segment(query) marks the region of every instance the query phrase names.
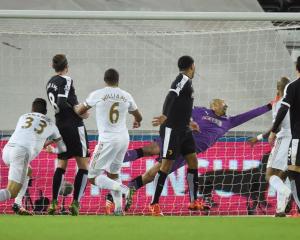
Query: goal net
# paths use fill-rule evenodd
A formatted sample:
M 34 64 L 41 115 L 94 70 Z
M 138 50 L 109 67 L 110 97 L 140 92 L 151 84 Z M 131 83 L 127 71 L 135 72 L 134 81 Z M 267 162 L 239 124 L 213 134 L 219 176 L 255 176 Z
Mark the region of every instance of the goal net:
M 1 116 L 0 149 L 2 150 L 14 129 L 18 118 L 22 113 L 29 112 L 32 100 L 37 97 L 47 98 L 45 88 L 47 82 L 54 73 L 51 67 L 51 58 L 59 52 L 67 55 L 70 67 L 69 75 L 73 78 L 77 96 L 83 102 L 90 92 L 104 86 L 103 79 L 104 71 L 109 68 L 116 68 L 120 74 L 120 87 L 132 93 L 144 118 L 141 129 L 132 131 L 129 117 L 128 123 L 131 139 L 129 149 L 143 147 L 158 137 L 158 129 L 151 126 L 151 119 L 161 113 L 164 99 L 171 83 L 178 73 L 177 60 L 181 55 L 191 55 L 196 61 L 196 74 L 193 80 L 195 105 L 209 108 L 209 101 L 216 98 L 224 99 L 228 106 L 228 115 L 236 115 L 266 104 L 276 96 L 276 82 L 283 76 L 295 79 L 295 70 L 292 54 L 299 46 L 297 33 L 300 23 L 289 21 L 243 21 L 149 20 L 45 19 L 21 19 L 1 19 L 0 26 L 0 100 Z M 267 130 L 272 125 L 272 116 L 269 112 L 231 130 L 204 153 L 198 154 L 200 183 L 199 197 L 209 196 L 212 203 L 212 210 L 196 214 L 223 215 L 273 214 L 276 205 L 275 194 L 265 181 L 266 162 L 262 161 L 263 155 L 271 151 L 268 143 L 264 140 L 252 148 L 247 142 L 247 137 L 255 136 Z M 42 197 L 51 200 L 52 180 L 55 169 L 55 156 L 43 151 L 31 164 L 33 170 L 31 184 L 24 199 L 24 206 L 32 210 Z M 160 202 L 163 213 L 173 215 L 190 215 L 187 206 L 189 200 L 186 181 L 186 166 L 169 175 Z M 103 214 L 105 207 L 105 196 L 107 191 L 102 191 L 88 184 L 81 205 L 81 214 Z M 122 170 L 122 179 L 124 183 L 143 173 L 156 163 L 156 155 L 125 163 Z M 136 192 L 133 205 L 128 214 L 142 215 L 147 213 L 154 186 L 150 183 Z M 95 112 L 85 122 L 89 133 L 90 149 L 92 153 L 97 141 Z M 73 183 L 76 170 L 75 161 L 71 159 L 64 179 L 68 182 Z M 0 161 L 0 188 L 6 188 L 8 168 Z M 12 200 L 0 203 L 0 213 L 11 213 Z M 72 193 L 64 197 L 60 195 L 60 203 L 67 207 L 72 199 Z M 49 105 L 49 116 L 54 117 L 54 113 Z

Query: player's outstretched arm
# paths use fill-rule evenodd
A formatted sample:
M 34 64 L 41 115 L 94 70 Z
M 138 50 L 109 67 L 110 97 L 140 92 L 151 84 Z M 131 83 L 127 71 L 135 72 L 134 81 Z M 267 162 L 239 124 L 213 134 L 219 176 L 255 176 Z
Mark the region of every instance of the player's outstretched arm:
M 240 125 L 255 118 L 264 114 L 272 109 L 272 107 L 271 103 L 265 105 L 251 110 L 241 114 L 234 116 L 230 117 L 231 123 L 230 129 Z
M 256 136 L 257 137 L 252 137 L 247 140 L 247 141 L 252 147 L 257 143 L 266 138 L 268 138 L 271 132 L 271 127 L 269 130 Z

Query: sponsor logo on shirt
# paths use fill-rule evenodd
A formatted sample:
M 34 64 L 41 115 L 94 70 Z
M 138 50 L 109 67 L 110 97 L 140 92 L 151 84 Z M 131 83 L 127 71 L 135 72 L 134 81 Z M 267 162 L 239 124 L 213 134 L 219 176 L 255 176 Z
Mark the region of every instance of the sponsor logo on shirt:
M 202 119 L 205 120 L 209 121 L 219 126 L 220 128 L 222 125 L 222 121 L 218 119 L 214 118 L 210 116 L 203 116 Z

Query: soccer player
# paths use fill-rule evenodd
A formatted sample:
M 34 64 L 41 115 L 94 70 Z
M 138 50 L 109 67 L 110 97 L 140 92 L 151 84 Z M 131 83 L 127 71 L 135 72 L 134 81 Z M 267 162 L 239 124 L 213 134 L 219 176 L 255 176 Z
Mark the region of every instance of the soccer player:
M 68 72 L 68 61 L 65 55 L 61 54 L 56 54 L 52 60 L 52 66 L 55 71 L 55 75 L 47 82 L 47 95 L 49 100 L 55 111 L 56 124 L 67 147 L 67 151 L 57 155 L 57 166 L 53 177 L 52 196 L 52 201 L 48 211 L 49 215 L 54 215 L 58 207 L 58 195 L 64 174 L 66 170 L 69 159 L 75 157 L 78 168 L 74 183 L 73 202 L 69 208 L 72 215 L 75 216 L 79 214 L 79 203 L 86 187 L 87 181 L 89 153 L 88 152 L 88 143 L 86 130 L 82 119 L 88 117 L 88 114 L 79 116 L 74 112 L 73 107 L 78 104 L 77 96 L 76 96 L 72 78 L 66 75 Z
M 46 140 L 49 138 L 56 142 L 58 147 L 56 152 L 62 152 L 66 151 L 66 147 L 56 126 L 46 115 L 47 112 L 46 101 L 40 98 L 36 98 L 32 104 L 32 112 L 22 115 L 19 119 L 15 130 L 8 142 L 3 149 L 2 157 L 4 162 L 9 168 L 7 189 L 0 189 L 0 201 L 4 201 L 12 198 L 16 198 L 18 194 L 23 187 L 27 187 L 25 182 L 29 163 L 39 154 L 43 147 Z M 25 215 L 31 215 L 30 213 Z
M 285 206 L 288 199 L 290 195 L 291 191 L 285 184 L 287 166 L 288 158 L 288 151 L 291 139 L 290 122 L 290 117 L 287 113 L 282 122 L 280 130 L 276 135 L 276 140 L 271 152 L 268 162 L 267 166 L 266 177 L 267 182 L 276 190 L 277 194 L 277 200 L 276 217 L 285 217 Z M 272 112 L 273 118 L 274 122 L 279 109 L 282 103 L 282 99 L 286 85 L 290 82 L 288 78 L 282 77 L 277 83 L 277 95 L 278 99 L 273 108 Z M 254 144 L 266 137 L 271 133 L 268 130 L 266 133 L 258 135 L 257 137 L 249 139 L 250 144 Z
M 210 104 L 210 108 L 200 107 L 194 107 L 192 112 L 193 124 L 190 126 L 196 131 L 193 131 L 193 136 L 196 146 L 196 152 L 199 153 L 205 152 L 208 148 L 214 145 L 216 141 L 227 133 L 231 129 L 238 126 L 271 110 L 272 106 L 270 103 L 261 107 L 256 108 L 244 113 L 234 116 L 227 116 L 226 113 L 228 107 L 224 100 L 218 99 L 213 99 Z M 146 156 L 159 155 L 161 147 L 161 139 L 159 139 L 142 148 L 130 150 L 127 153 L 123 162 L 133 161 L 139 158 Z M 128 186 L 136 190 L 140 188 L 153 180 L 155 175 L 159 170 L 162 163 L 158 162 L 155 165 L 143 174 L 138 176 L 129 182 Z M 172 172 L 185 165 L 185 162 L 182 156 L 178 156 L 170 172 Z M 207 201 L 206 206 L 209 208 L 211 204 Z M 201 126 L 201 130 L 199 130 L 199 126 Z
M 290 123 L 292 139 L 290 143 L 288 158 L 288 175 L 291 182 L 291 188 L 293 196 L 299 208 L 300 206 L 300 154 L 299 150 L 300 128 L 300 56 L 299 56 L 296 63 L 297 79 L 287 85 L 282 101 L 274 122 L 272 128 L 271 132 L 269 136 L 269 143 L 273 145 L 276 137 L 276 133 L 278 130 L 289 110 L 290 118 Z M 286 189 L 285 196 L 289 195 L 290 191 L 289 193 Z
M 152 122 L 153 126 L 160 126 L 160 136 L 162 140 L 162 147 L 163 151 L 161 153 L 162 163 L 155 177 L 154 182 L 155 190 L 149 209 L 153 216 L 159 216 L 163 215 L 159 205 L 159 199 L 166 179 L 176 158 L 181 154 L 184 158 L 188 165 L 187 180 L 189 188 L 190 202 L 189 209 L 194 210 L 199 210 L 203 207 L 197 199 L 198 181 L 198 163 L 196 155 L 195 144 L 191 129 L 189 127 L 191 119 L 193 104 L 193 93 L 192 80 L 194 76 L 195 66 L 193 58 L 189 56 L 181 56 L 178 61 L 179 74 L 173 82 L 163 105 L 163 113 L 159 117 L 155 117 Z
M 80 115 L 85 114 L 88 109 L 95 106 L 96 108 L 96 117 L 98 132 L 99 133 L 98 144 L 95 148 L 90 166 L 88 177 L 90 182 L 94 185 L 102 189 L 110 189 L 115 203 L 114 215 L 123 215 L 122 204 L 122 193 L 128 195 L 128 188 L 124 185 L 122 183 L 119 175 L 122 167 L 123 160 L 129 144 L 129 137 L 128 130 L 126 126 L 126 116 L 128 112 L 134 116 L 133 128 L 139 128 L 142 120 L 142 117 L 132 96 L 127 92 L 119 88 L 119 73 L 114 69 L 108 69 L 104 75 L 104 81 L 107 86 L 91 93 L 83 104 L 81 104 L 75 108 L 76 113 Z

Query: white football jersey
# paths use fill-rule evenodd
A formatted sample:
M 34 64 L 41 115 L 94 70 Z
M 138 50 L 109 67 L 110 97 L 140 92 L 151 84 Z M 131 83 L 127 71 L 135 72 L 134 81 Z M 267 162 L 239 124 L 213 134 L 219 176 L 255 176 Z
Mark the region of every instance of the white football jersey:
M 126 118 L 128 111 L 133 111 L 137 110 L 137 106 L 132 96 L 127 92 L 117 87 L 106 87 L 92 92 L 85 101 L 85 104 L 91 107 L 96 106 L 96 119 L 99 136 L 99 141 L 105 141 L 113 139 L 119 137 L 120 133 L 129 133 L 126 124 Z
M 282 137 L 291 137 L 290 120 L 290 116 L 289 111 L 288 111 L 281 124 L 281 128 L 280 131 L 276 134 L 277 138 Z M 273 124 L 276 118 L 277 113 L 281 106 L 282 99 L 280 99 L 275 105 L 272 110 L 273 122 Z
M 24 147 L 29 150 L 31 157 L 30 161 L 35 158 L 39 154 L 43 147 L 45 142 L 48 138 L 51 139 L 57 139 L 61 137 L 60 133 L 55 124 L 52 120 L 43 114 L 34 112 L 32 113 L 27 113 L 21 116 L 18 121 L 16 128 L 14 132 L 9 140 L 8 144 L 15 144 Z

